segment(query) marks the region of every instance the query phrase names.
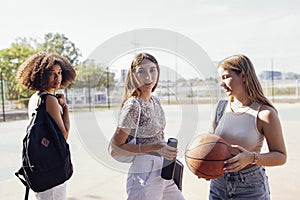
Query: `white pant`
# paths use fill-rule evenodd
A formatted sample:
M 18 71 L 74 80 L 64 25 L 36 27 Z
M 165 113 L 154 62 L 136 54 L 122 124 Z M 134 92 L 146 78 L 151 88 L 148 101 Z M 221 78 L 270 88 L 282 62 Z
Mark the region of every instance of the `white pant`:
M 168 199 L 176 200 L 185 200 L 181 192 L 177 187 L 173 180 L 166 180 L 161 178 L 161 171 L 163 163 L 163 158 L 161 157 L 150 155 L 140 155 L 135 158 L 130 168 L 127 179 L 127 188 L 128 200 L 170 200 Z
M 66 200 L 66 182 L 65 182 L 61 184 L 45 191 L 41 192 L 37 192 L 35 195 L 37 200 Z

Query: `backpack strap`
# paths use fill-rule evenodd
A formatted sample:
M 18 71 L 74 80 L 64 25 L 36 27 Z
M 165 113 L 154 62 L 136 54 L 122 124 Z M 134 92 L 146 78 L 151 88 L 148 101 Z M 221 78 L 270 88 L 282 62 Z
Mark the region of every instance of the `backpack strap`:
M 42 92 L 42 93 L 39 94 L 39 98 L 40 97 L 38 101 L 38 105 L 37 103 L 38 106 L 36 110 L 41 109 L 47 110 L 46 109 L 46 96 L 49 95 L 56 97 L 55 96 L 55 95 L 47 93 Z
M 25 182 L 27 181 L 20 176 L 24 176 L 23 168 L 19 168 L 21 169 L 17 172 L 15 174 L 25 186 L 26 188 L 24 200 L 28 200 L 29 196 L 29 189 L 30 189 L 27 182 Z
M 137 138 L 137 134 L 140 120 L 141 112 L 141 107 L 139 102 L 135 97 L 134 99 L 137 103 L 139 108 L 139 112 L 138 117 L 137 126 L 135 132 L 134 138 Z
M 215 123 L 216 125 L 217 126 L 219 122 L 222 117 L 226 107 L 228 103 L 228 100 L 220 100 L 218 103 L 216 111 Z
M 24 200 L 28 200 L 29 194 L 29 189 L 30 189 L 27 185 L 26 188 Z

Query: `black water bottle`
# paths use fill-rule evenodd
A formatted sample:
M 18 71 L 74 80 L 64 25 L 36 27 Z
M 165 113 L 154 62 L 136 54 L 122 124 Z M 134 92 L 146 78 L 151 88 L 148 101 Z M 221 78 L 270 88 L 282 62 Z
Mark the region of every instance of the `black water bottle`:
M 175 157 L 173 160 L 168 160 L 164 158 L 162 171 L 161 176 L 163 179 L 170 180 L 173 178 L 174 171 L 176 162 L 175 163 L 176 159 Z M 169 137 L 167 145 L 168 143 L 168 147 L 169 146 L 177 148 L 177 144 L 178 142 L 176 138 L 170 138 Z

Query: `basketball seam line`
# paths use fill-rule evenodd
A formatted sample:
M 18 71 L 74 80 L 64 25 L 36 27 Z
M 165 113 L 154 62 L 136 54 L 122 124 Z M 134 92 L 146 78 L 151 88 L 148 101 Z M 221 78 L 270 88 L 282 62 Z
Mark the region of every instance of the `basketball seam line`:
M 206 145 L 209 144 L 216 143 L 217 144 L 218 143 L 223 144 L 229 147 L 230 146 L 226 143 L 218 141 L 219 142 L 208 142 L 204 144 L 201 144 L 191 149 L 185 151 L 191 151 L 200 146 Z
M 201 174 L 205 176 L 210 176 L 208 177 L 213 178 L 221 176 L 223 173 L 215 175 L 210 174 L 199 171 L 197 168 L 192 165 L 188 165 L 189 169 L 191 166 L 195 171 L 196 169 L 196 172 Z
M 223 159 L 213 160 L 209 159 L 197 158 L 191 157 L 186 155 L 186 157 L 191 159 L 198 160 L 209 161 L 213 162 L 214 161 L 224 161 L 228 159 L 227 157 L 227 159 Z

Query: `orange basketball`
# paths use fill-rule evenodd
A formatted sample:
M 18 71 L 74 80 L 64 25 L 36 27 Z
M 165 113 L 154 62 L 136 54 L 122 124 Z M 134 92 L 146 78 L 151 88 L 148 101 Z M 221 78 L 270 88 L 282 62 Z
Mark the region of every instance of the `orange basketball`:
M 230 146 L 225 140 L 218 136 L 214 134 L 202 134 L 194 139 L 188 146 L 185 153 L 185 158 L 187 165 L 191 172 L 195 174 L 199 178 L 212 179 L 216 179 L 224 173 L 223 169 L 224 167 L 224 161 L 234 156 L 230 153 Z

